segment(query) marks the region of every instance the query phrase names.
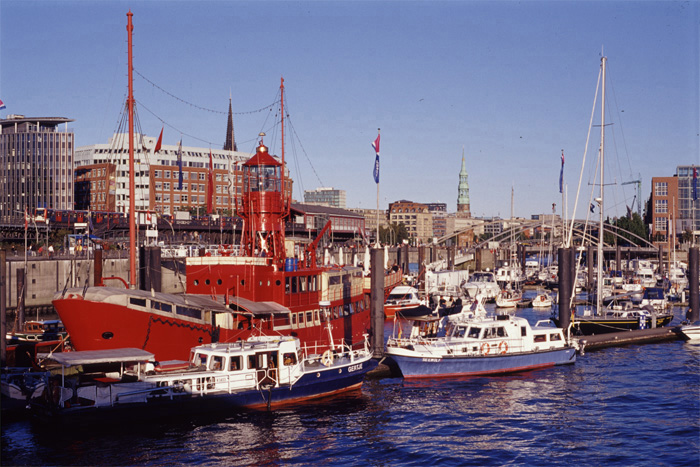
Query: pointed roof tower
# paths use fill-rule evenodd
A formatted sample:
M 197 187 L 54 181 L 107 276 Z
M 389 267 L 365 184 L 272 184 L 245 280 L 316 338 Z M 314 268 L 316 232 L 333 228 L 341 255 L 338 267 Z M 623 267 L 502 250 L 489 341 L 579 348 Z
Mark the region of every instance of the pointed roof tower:
M 469 192 L 468 177 L 465 160 L 464 151 L 464 146 L 463 148 L 463 152 L 461 169 L 459 175 L 457 209 L 458 213 L 463 213 L 467 217 L 471 217 Z
M 235 140 L 233 125 L 232 109 L 231 96 L 229 99 L 229 104 L 228 119 L 225 143 L 223 149 L 228 150 L 237 151 L 237 146 Z

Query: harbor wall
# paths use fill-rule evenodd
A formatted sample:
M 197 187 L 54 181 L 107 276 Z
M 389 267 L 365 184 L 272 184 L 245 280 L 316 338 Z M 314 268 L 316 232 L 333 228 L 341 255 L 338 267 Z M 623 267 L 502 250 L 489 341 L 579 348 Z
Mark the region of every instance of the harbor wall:
M 29 258 L 26 265 L 27 277 L 27 290 L 25 296 L 25 307 L 28 309 L 50 307 L 55 292 L 62 290 L 66 287 L 84 287 L 87 281 L 90 286 L 94 286 L 94 260 L 86 258 L 66 257 L 68 258 Z M 18 278 L 17 271 L 25 268 L 24 258 L 8 259 L 5 264 L 6 272 L 6 307 L 11 313 L 16 309 L 18 301 Z M 185 286 L 184 268 L 179 268 L 171 263 L 164 262 L 161 267 L 162 287 L 162 292 L 179 293 L 184 292 Z M 129 272 L 129 258 L 107 258 L 102 261 L 102 277 L 120 277 L 128 282 Z M 106 286 L 123 287 L 122 283 L 117 280 L 104 281 Z

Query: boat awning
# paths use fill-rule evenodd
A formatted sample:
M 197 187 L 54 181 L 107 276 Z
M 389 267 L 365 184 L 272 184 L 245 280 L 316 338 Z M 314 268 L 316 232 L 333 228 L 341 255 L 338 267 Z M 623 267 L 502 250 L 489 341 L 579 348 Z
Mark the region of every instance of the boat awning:
M 89 351 L 80 351 L 55 353 L 51 358 L 58 363 L 67 367 L 79 365 L 104 363 L 139 362 L 145 362 L 154 360 L 154 354 L 141 349 L 133 348 L 122 348 L 118 349 L 113 349 Z
M 234 297 L 230 299 L 230 306 L 235 311 L 247 311 L 255 315 L 291 314 L 291 310 L 284 306 L 276 302 L 269 301 L 257 302 L 240 297 Z

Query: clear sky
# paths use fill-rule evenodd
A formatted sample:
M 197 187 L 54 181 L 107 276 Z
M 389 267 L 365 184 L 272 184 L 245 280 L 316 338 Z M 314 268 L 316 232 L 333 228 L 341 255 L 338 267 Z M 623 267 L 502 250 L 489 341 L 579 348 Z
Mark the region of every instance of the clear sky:
M 468 170 L 472 214 L 510 217 L 512 186 L 516 216 L 550 212 L 554 202 L 560 210 L 559 178 L 561 150 L 565 151 L 564 179 L 571 212 L 582 161 L 600 65 L 601 49 L 608 58 L 608 123 L 613 123 L 606 135 L 606 183 L 619 182 L 606 193 L 606 215 L 623 215 L 636 193 L 632 186 L 619 183 L 641 177 L 643 199 L 649 196 L 652 176 L 673 176 L 677 165 L 700 164 L 700 3 L 696 1 L 568 1 L 328 2 L 60 1 L 2 0 L 0 4 L 0 97 L 7 107 L 0 114 L 71 117 L 77 146 L 104 143 L 117 128 L 126 93 L 126 12 L 134 12 L 134 69 L 189 105 L 169 96 L 135 74 L 134 87 L 143 132 L 156 137 L 165 121 L 164 143 L 175 145 L 183 133 L 183 145 L 223 147 L 229 94 L 233 101 L 235 134 L 240 150 L 253 152 L 257 133 L 269 128 L 274 112 L 252 112 L 274 102 L 283 75 L 294 140 L 287 140 L 286 153 L 295 183 L 294 198 L 303 199 L 303 190 L 326 185 L 346 190 L 348 207 L 375 208 L 377 190 L 371 174 L 375 156 L 371 144 L 381 127 L 380 208 L 400 198 L 420 202 L 446 202 L 450 212 L 455 212 L 463 146 Z M 600 130 L 594 127 L 587 161 L 596 158 Z M 589 197 L 593 171 L 585 168 L 581 196 Z M 593 125 L 601 121 L 597 110 Z

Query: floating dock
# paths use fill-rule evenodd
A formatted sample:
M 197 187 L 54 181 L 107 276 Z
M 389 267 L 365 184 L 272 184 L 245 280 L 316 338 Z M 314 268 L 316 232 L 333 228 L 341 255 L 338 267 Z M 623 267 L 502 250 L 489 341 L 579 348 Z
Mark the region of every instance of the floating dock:
M 664 327 L 639 330 L 625 331 L 580 337 L 576 338 L 580 346 L 580 353 L 583 354 L 587 350 L 594 350 L 608 347 L 619 346 L 634 344 L 643 344 L 657 342 L 683 339 L 682 335 L 680 332 L 680 327 Z

